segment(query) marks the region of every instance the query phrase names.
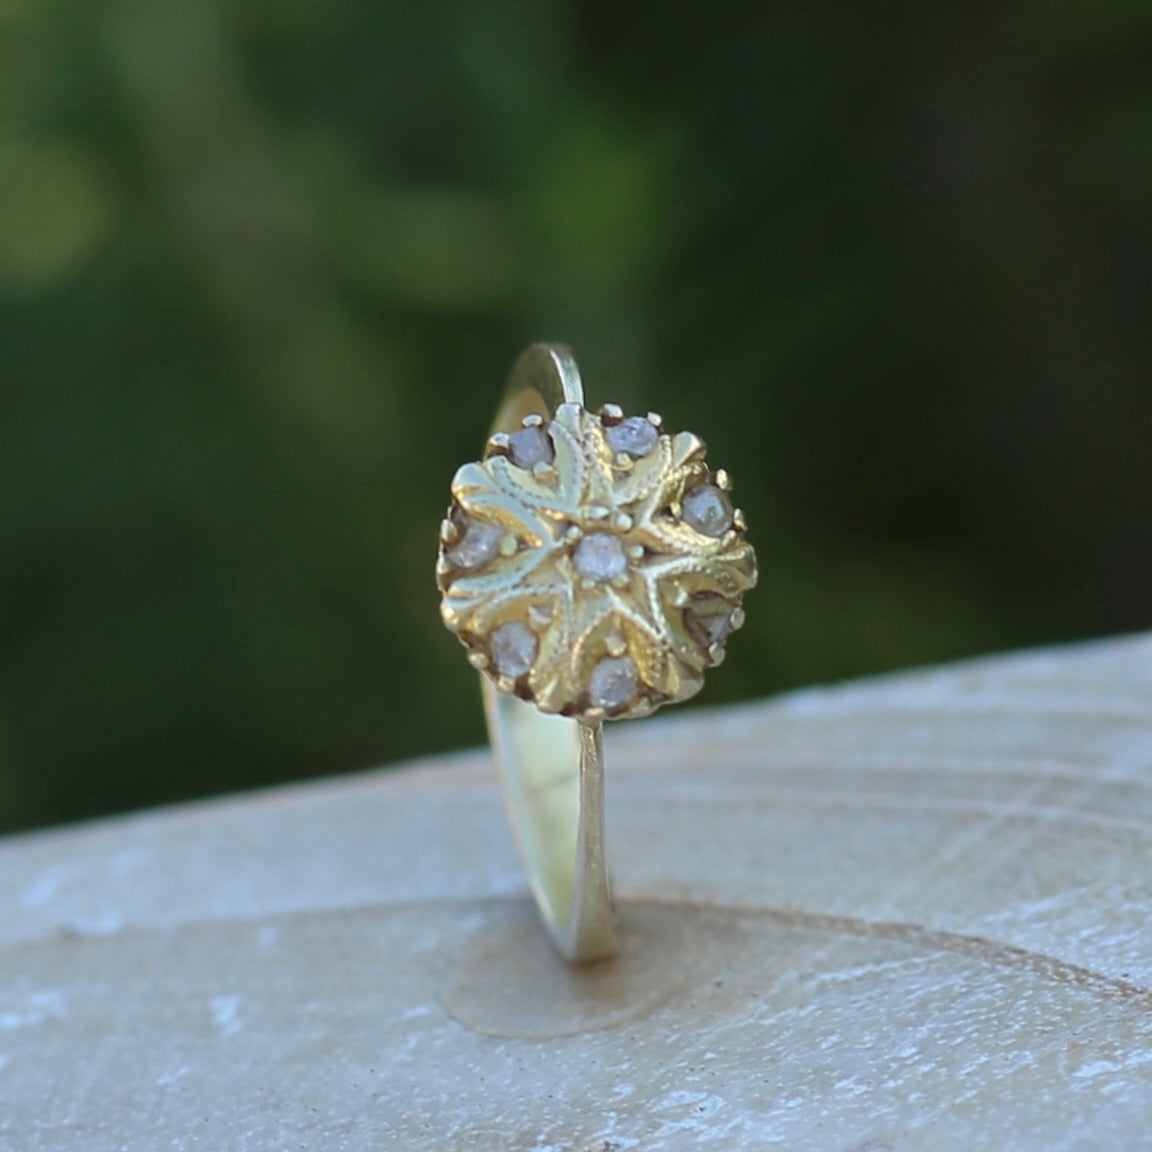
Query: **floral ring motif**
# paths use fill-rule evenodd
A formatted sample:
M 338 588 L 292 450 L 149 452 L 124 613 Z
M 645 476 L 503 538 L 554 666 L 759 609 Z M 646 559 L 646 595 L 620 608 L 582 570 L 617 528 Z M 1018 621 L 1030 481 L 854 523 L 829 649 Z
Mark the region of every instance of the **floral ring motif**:
M 611 404 L 592 414 L 576 403 L 560 404 L 552 420 L 529 415 L 517 431 L 490 436 L 483 460 L 460 467 L 452 482 L 452 503 L 441 527 L 437 578 L 442 595 L 441 618 L 468 649 L 469 660 L 503 691 L 533 703 L 543 711 L 589 720 L 642 717 L 666 703 L 687 699 L 702 688 L 704 670 L 721 662 L 729 633 L 743 624 L 742 596 L 756 581 L 755 554 L 745 539 L 744 516 L 732 503 L 727 473 L 708 469 L 705 444 L 692 433 L 666 434 L 659 415 L 628 416 Z

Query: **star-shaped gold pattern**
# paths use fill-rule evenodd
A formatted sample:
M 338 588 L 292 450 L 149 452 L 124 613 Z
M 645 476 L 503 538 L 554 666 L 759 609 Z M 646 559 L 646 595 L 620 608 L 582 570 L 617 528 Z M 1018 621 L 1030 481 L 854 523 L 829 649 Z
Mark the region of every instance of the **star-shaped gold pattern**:
M 664 434 L 658 415 L 628 418 L 613 405 L 591 414 L 575 404 L 562 404 L 550 422 L 528 416 L 521 431 L 491 437 L 484 460 L 460 467 L 452 482 L 453 502 L 442 525 L 438 573 L 443 621 L 468 648 L 470 661 L 495 681 L 499 689 L 535 703 L 542 711 L 592 719 L 643 716 L 665 703 L 687 699 L 701 689 L 704 669 L 721 662 L 728 633 L 742 624 L 741 598 L 756 582 L 755 554 L 744 538 L 744 516 L 730 504 L 728 475 L 707 468 L 704 443 L 692 433 Z

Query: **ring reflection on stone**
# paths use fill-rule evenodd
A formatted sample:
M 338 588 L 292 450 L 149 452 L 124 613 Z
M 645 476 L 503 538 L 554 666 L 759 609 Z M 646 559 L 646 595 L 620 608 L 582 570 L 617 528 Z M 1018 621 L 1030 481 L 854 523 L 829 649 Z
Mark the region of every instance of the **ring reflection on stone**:
M 701 689 L 705 669 L 721 663 L 729 634 L 743 624 L 742 596 L 756 581 L 755 558 L 726 473 L 709 468 L 704 442 L 690 432 L 667 433 L 658 414 L 627 415 L 614 404 L 586 411 L 578 371 L 566 347 L 533 344 L 518 361 L 482 460 L 460 467 L 452 481 L 452 502 L 441 528 L 437 570 L 443 622 L 458 636 L 484 680 L 492 744 L 501 768 L 507 805 L 542 913 L 562 954 L 574 961 L 611 955 L 615 945 L 603 845 L 601 721 L 645 716 L 664 704 L 688 699 Z

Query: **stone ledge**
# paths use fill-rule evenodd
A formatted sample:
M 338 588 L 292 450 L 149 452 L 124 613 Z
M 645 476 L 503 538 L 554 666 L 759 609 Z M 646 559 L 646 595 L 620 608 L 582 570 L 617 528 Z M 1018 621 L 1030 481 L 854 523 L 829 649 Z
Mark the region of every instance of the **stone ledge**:
M 682 713 L 611 731 L 609 829 L 626 946 L 620 960 L 575 975 L 557 961 L 536 925 L 484 753 L 9 839 L 0 843 L 0 1147 L 5 1152 L 436 1150 L 790 1150 L 1135 1149 L 1152 1124 L 1152 637 L 1141 636 L 922 671 L 725 710 Z

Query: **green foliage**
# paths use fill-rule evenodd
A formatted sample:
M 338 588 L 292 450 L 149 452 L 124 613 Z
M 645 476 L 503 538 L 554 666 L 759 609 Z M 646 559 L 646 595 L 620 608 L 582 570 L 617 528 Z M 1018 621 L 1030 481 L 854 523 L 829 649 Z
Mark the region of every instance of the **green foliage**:
M 529 338 L 565 339 L 577 349 L 591 399 L 662 410 L 670 425 L 700 431 L 733 474 L 762 556 L 763 586 L 705 703 L 1003 646 L 1148 625 L 1152 548 L 1152 359 L 1146 306 L 1152 239 L 1152 8 L 1137 3 L 1010 3 L 998 9 L 698 4 L 328 0 L 0 0 L 0 588 L 0 829 L 385 762 L 482 739 L 474 677 L 438 621 L 431 563 L 452 468 L 477 452 L 506 370 Z

